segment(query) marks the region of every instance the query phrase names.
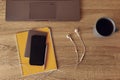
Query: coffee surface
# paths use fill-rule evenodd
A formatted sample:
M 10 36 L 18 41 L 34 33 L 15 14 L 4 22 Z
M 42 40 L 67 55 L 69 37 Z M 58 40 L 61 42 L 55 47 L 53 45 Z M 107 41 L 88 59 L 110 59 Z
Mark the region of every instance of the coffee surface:
M 111 21 L 107 19 L 103 19 L 105 18 L 101 19 L 97 22 L 96 27 L 97 30 L 99 34 L 101 34 L 103 36 L 108 36 L 112 34 L 113 30 L 113 25 Z

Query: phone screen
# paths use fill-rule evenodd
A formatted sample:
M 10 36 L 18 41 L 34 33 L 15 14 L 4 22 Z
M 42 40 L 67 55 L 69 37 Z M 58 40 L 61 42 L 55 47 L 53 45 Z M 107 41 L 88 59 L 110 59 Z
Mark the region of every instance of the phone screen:
M 38 35 L 47 36 L 47 33 L 45 32 L 39 31 L 31 30 L 28 32 L 28 36 L 26 46 L 25 52 L 24 56 L 29 58 L 30 57 L 30 53 L 31 47 L 30 49 L 31 45 L 31 40 L 33 35 Z
M 33 65 L 44 65 L 45 60 L 46 46 L 46 36 L 40 35 L 33 35 L 31 38 L 31 44 L 30 57 L 30 64 Z

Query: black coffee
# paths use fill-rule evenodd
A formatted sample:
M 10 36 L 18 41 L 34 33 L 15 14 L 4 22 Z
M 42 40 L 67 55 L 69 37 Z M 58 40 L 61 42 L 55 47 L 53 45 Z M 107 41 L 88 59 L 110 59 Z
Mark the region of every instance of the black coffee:
M 97 32 L 103 36 L 107 36 L 111 35 L 111 32 L 112 34 L 114 27 L 113 29 L 113 25 L 111 21 L 107 19 L 103 18 L 101 19 L 97 22 L 96 27 Z

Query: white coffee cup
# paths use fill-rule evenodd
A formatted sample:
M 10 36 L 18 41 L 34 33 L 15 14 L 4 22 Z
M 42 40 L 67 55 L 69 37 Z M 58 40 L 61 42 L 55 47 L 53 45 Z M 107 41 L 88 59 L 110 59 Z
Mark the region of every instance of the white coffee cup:
M 111 18 L 103 17 L 99 19 L 98 19 L 95 24 L 95 26 L 93 30 L 93 33 L 98 37 L 106 37 L 112 35 L 115 31 L 116 33 L 116 27 L 115 23 Z

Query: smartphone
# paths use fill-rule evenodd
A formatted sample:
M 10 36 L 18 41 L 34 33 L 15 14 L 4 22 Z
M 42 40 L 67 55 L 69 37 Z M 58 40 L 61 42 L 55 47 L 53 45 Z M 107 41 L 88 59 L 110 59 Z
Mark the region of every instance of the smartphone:
M 46 50 L 46 36 L 42 35 L 33 35 L 31 38 L 31 42 L 30 53 L 30 57 L 29 61 L 30 65 L 40 65 L 41 66 L 45 64 Z
M 25 51 L 24 56 L 29 58 L 30 56 L 30 51 L 31 49 L 30 50 L 31 44 L 31 39 L 33 38 L 30 38 L 34 35 L 40 35 L 47 36 L 47 33 L 45 32 L 33 30 L 30 30 L 28 33 L 27 44 L 26 42 L 26 47 Z

